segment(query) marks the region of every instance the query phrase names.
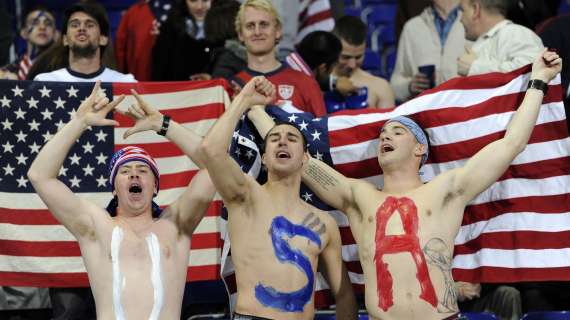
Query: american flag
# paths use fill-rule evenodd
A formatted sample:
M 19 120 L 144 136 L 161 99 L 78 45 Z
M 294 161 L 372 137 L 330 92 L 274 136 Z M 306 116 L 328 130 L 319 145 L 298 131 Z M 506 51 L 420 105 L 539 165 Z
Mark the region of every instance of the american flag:
M 331 5 L 329 0 L 299 0 L 300 4 L 299 19 L 299 28 L 296 40 L 297 44 L 310 32 L 319 30 L 330 31 L 334 28 L 334 19 L 332 15 Z
M 550 83 L 548 95 L 544 98 L 539 117 L 528 145 L 498 181 L 472 201 L 465 211 L 463 222 L 456 239 L 453 273 L 455 280 L 475 282 L 498 282 L 570 280 L 570 141 L 566 124 L 560 81 L 559 76 Z M 321 158 L 347 177 L 362 178 L 382 187 L 382 175 L 377 160 L 377 149 L 379 130 L 386 120 L 398 115 L 411 115 L 429 134 L 431 147 L 430 158 L 421 171 L 422 180 L 428 181 L 441 172 L 463 165 L 466 160 L 487 144 L 502 137 L 513 113 L 522 101 L 530 74 L 529 66 L 506 74 L 495 73 L 451 80 L 396 108 L 388 111 L 362 110 L 345 111 L 320 119 L 314 119 L 305 113 L 290 113 L 274 108 L 267 109 L 275 119 L 294 123 L 305 133 L 312 157 Z M 255 142 L 260 142 L 250 122 L 244 119 L 240 123 L 234 135 L 236 142 L 230 149 L 235 159 L 242 164 L 244 170 L 255 176 L 259 171 Z M 349 228 L 348 219 L 340 211 L 330 210 L 339 226 L 343 243 L 342 254 L 356 292 L 363 292 L 363 280 L 362 269 L 358 261 L 358 249 Z M 235 301 L 235 289 L 229 244 L 226 239 L 223 252 L 222 272 Z M 331 302 L 322 276 L 316 286 L 315 303 L 318 308 Z M 310 190 L 302 188 L 300 196 L 311 204 L 323 208 L 322 204 Z M 287 111 L 295 112 L 293 107 L 285 107 Z
M 42 146 L 47 141 L 68 121 L 82 100 L 91 92 L 93 84 L 84 83 L 33 82 L 27 81 L 0 81 L 0 286 L 89 286 L 78 245 L 72 235 L 54 219 L 33 189 L 26 176 L 28 168 Z M 126 140 L 122 138 L 124 132 L 133 125 L 133 121 L 119 114 L 114 114 L 115 119 L 121 124 L 116 127 L 95 127 L 87 129 L 71 150 L 60 171 L 58 177 L 77 194 L 105 207 L 111 198 L 108 176 L 108 164 L 113 151 L 128 145 L 144 147 L 157 161 L 161 174 L 161 189 L 156 200 L 161 207 L 174 201 L 182 192 L 197 171 L 197 167 L 176 147 L 162 137 L 150 132 L 137 134 Z M 200 134 L 204 135 L 217 118 L 222 114 L 228 101 L 224 81 L 206 81 L 200 82 L 145 83 L 103 83 L 102 87 L 110 98 L 122 94 L 128 95 L 122 105 L 127 106 L 134 102 L 129 90 L 134 87 L 151 105 L 155 106 L 178 122 Z M 189 281 L 219 279 L 221 246 L 219 223 L 220 201 L 214 201 L 193 236 L 187 277 Z

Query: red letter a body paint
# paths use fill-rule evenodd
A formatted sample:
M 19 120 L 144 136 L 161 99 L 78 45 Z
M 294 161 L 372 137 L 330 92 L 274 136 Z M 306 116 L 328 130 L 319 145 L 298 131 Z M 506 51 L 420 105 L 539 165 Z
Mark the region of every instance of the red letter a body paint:
M 416 277 L 420 283 L 421 291 L 420 298 L 430 303 L 433 307 L 437 307 L 437 297 L 429 275 L 428 269 L 425 258 L 420 246 L 418 235 L 418 219 L 417 208 L 412 200 L 405 197 L 401 198 L 387 197 L 383 204 L 378 209 L 376 215 L 376 233 L 375 238 L 376 248 L 374 260 L 376 265 L 377 279 L 377 287 L 379 302 L 379 307 L 386 312 L 393 304 L 393 296 L 392 291 L 393 281 L 387 263 L 383 263 L 383 256 L 387 254 L 393 254 L 403 252 L 408 252 L 411 254 L 417 269 Z M 405 233 L 401 235 L 392 235 L 386 236 L 386 226 L 389 219 L 396 211 L 399 212 Z

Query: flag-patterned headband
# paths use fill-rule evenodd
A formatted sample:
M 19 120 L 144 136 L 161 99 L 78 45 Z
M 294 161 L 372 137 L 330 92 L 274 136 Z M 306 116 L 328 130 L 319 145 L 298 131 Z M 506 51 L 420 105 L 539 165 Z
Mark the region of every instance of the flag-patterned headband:
M 140 161 L 146 163 L 151 169 L 156 179 L 157 189 L 159 191 L 159 180 L 160 176 L 159 174 L 158 167 L 155 161 L 144 149 L 138 147 L 131 146 L 120 149 L 113 156 L 110 162 L 109 168 L 110 176 L 110 183 L 113 192 L 115 188 L 114 181 L 117 174 L 118 169 L 123 165 L 129 162 L 134 161 Z
M 424 165 L 427 160 L 429 153 L 429 147 L 428 140 L 426 135 L 422 129 L 415 121 L 410 118 L 403 116 L 398 116 L 388 120 L 384 125 L 384 126 L 391 122 L 396 122 L 400 123 L 409 129 L 416 139 L 420 144 L 426 145 L 426 152 L 422 156 L 421 165 Z

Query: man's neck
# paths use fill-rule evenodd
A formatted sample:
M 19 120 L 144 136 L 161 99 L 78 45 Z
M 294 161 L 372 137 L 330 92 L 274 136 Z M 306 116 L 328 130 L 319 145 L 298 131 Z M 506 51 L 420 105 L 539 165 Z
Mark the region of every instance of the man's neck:
M 135 215 L 131 215 L 124 213 L 126 212 L 119 207 L 117 209 L 117 215 L 114 220 L 124 223 L 130 227 L 135 233 L 144 233 L 152 223 L 153 221 L 151 209 L 147 212 Z
M 399 194 L 404 193 L 417 188 L 423 184 L 417 171 L 406 168 L 399 168 L 397 169 L 388 169 L 383 172 L 383 176 L 384 184 L 382 191 L 388 193 Z
M 434 1 L 433 6 L 438 15 L 444 20 L 447 20 L 447 18 L 451 11 L 456 8 L 459 4 L 457 0 L 438 0 Z
M 247 53 L 248 68 L 254 71 L 262 73 L 267 73 L 275 70 L 281 66 L 281 64 L 276 58 L 273 52 L 265 55 L 259 56 L 254 55 Z
M 94 57 L 84 58 L 80 58 L 74 57 L 72 53 L 70 53 L 69 64 L 69 68 L 74 71 L 79 73 L 86 74 L 91 74 L 96 72 L 100 70 L 101 66 L 101 62 L 97 53 Z
M 301 182 L 301 173 L 286 176 L 282 177 L 276 174 L 268 173 L 268 180 L 264 187 L 272 194 L 273 202 L 286 204 L 291 202 L 291 204 L 296 203 L 299 199 L 300 188 Z

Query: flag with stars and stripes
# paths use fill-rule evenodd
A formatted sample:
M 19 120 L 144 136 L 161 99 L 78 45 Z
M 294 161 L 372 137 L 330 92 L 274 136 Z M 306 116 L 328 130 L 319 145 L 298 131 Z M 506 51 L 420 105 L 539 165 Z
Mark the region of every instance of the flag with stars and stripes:
M 33 189 L 26 175 L 28 168 L 43 145 L 70 119 L 82 100 L 89 95 L 93 87 L 92 83 L 37 82 L 25 81 L 0 81 L 0 286 L 88 286 L 88 281 L 77 242 L 69 232 L 55 220 Z M 68 185 L 73 192 L 104 207 L 112 197 L 108 180 L 108 165 L 113 152 L 127 145 L 135 145 L 145 148 L 157 161 L 161 174 L 161 189 L 156 199 L 159 205 L 164 206 L 174 201 L 182 192 L 197 171 L 197 167 L 175 146 L 163 137 L 151 132 L 139 133 L 125 140 L 122 134 L 135 123 L 128 118 L 117 113 L 113 115 L 119 126 L 92 127 L 85 131 L 70 151 L 57 177 Z M 103 83 L 102 88 L 110 98 L 122 94 L 128 95 L 122 104 L 129 105 L 134 102 L 129 90 L 134 87 L 149 103 L 185 126 L 203 135 L 223 112 L 228 99 L 224 82 L 218 81 L 198 82 L 144 83 Z M 188 275 L 188 281 L 219 279 L 221 244 L 219 226 L 220 201 L 214 201 L 192 238 Z
M 549 84 L 549 94 L 544 98 L 538 120 L 528 145 L 496 183 L 478 196 L 467 206 L 459 232 L 455 240 L 453 279 L 471 282 L 570 281 L 570 146 L 559 76 Z M 294 123 L 306 135 L 311 155 L 325 161 L 347 177 L 364 179 L 378 186 L 382 187 L 382 175 L 377 159 L 378 132 L 386 120 L 399 115 L 410 115 L 427 131 L 430 138 L 430 157 L 421 170 L 422 180 L 428 181 L 441 172 L 463 165 L 466 160 L 487 144 L 502 137 L 513 114 L 522 101 L 530 74 L 530 65 L 509 73 L 497 73 L 453 79 L 394 109 L 385 111 L 367 110 L 344 111 L 317 120 L 304 113 L 297 113 L 293 107 L 288 106 L 283 110 L 271 107 L 268 111 L 276 120 Z M 242 120 L 234 135 L 235 141 L 230 151 L 243 170 L 264 181 L 257 146 L 262 141 L 248 120 Z M 343 246 L 341 251 L 356 293 L 362 293 L 364 286 L 362 269 L 359 263 L 357 246 L 349 228 L 348 218 L 339 211 L 329 210 L 339 225 Z M 234 302 L 236 297 L 234 269 L 229 252 L 229 242 L 226 238 L 223 251 L 222 272 Z M 324 277 L 319 276 L 316 284 L 315 305 L 321 308 L 331 302 Z M 305 201 L 322 209 L 327 209 L 310 190 L 302 187 L 300 195 Z

